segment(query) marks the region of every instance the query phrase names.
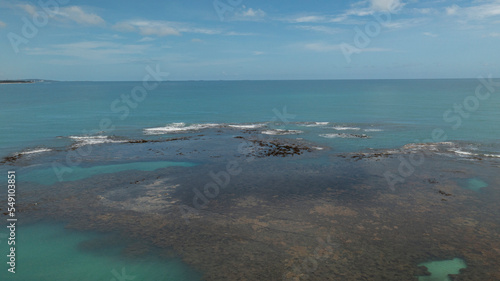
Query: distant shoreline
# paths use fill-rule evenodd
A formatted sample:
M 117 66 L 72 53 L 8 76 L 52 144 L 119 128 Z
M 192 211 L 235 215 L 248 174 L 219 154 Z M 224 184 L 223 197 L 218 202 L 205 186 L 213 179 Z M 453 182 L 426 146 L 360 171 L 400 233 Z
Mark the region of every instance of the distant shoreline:
M 0 80 L 0 84 L 28 84 L 35 83 L 38 81 L 32 80 Z

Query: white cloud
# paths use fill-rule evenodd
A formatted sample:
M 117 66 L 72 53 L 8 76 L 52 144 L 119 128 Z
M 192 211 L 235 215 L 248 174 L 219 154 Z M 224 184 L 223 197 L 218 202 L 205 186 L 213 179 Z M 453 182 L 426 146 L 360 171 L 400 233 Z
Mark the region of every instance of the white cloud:
M 299 15 L 301 16 L 296 16 L 288 18 L 282 19 L 283 21 L 293 23 L 337 23 L 347 19 L 347 15 L 334 16 L 330 16 L 310 15 Z
M 429 20 L 422 18 L 412 18 L 410 19 L 394 20 L 387 23 L 382 24 L 386 28 L 393 29 L 397 29 L 408 28 L 420 25 L 421 25 Z
M 224 34 L 224 35 L 231 36 L 253 36 L 257 34 L 253 33 L 248 33 L 232 32 L 227 32 L 225 33 Z
M 256 10 L 249 8 L 248 10 L 243 12 L 242 15 L 246 17 L 262 17 L 266 15 L 266 13 L 260 9 Z
M 374 15 L 375 13 L 382 12 L 387 12 L 396 13 L 402 9 L 406 5 L 400 0 L 364 0 L 355 3 L 351 5 L 351 9 L 348 10 L 343 13 L 336 15 L 302 15 L 284 19 L 284 21 L 292 23 L 337 23 L 346 22 L 351 16 L 362 17 Z
M 311 23 L 326 22 L 326 17 L 324 16 L 300 16 L 292 19 L 290 19 L 290 22 L 297 23 Z
M 156 40 L 155 38 L 149 37 L 145 37 L 141 38 L 138 42 L 150 42 Z
M 489 34 L 489 37 L 500 37 L 500 33 L 496 32 L 493 32 Z
M 461 8 L 457 5 L 455 4 L 451 6 L 446 8 L 446 14 L 449 15 L 453 15 L 457 14 L 457 11 Z
M 7 26 L 6 23 L 5 23 L 1 21 L 0 22 L 0 28 L 3 28 Z
M 465 7 L 461 7 L 455 4 L 446 8 L 446 13 L 449 15 L 454 15 L 463 16 L 474 19 L 482 19 L 496 16 L 500 16 L 500 0 L 495 0 L 491 1 L 484 1 L 480 2 L 481 4 L 475 6 Z
M 87 25 L 102 25 L 106 22 L 99 16 L 97 14 L 85 11 L 82 7 L 76 6 L 69 6 L 67 7 L 61 7 L 55 12 L 50 13 L 49 16 L 53 17 L 60 20 L 70 20 L 80 24 Z M 17 6 L 32 16 L 38 14 L 46 14 L 46 12 L 42 10 L 38 10 L 35 6 L 28 4 L 19 4 Z
M 144 36 L 157 36 L 159 37 L 175 35 L 180 35 L 183 33 L 193 33 L 210 35 L 219 34 L 223 33 L 219 30 L 203 28 L 199 28 L 193 27 L 183 23 L 172 22 L 162 21 L 138 20 L 129 20 L 127 21 L 119 22 L 112 27 L 115 29 L 124 32 L 135 32 L 139 33 Z
M 245 9 L 245 6 L 243 9 L 235 13 L 231 20 L 236 21 L 260 21 L 264 19 L 266 15 L 266 14 L 263 10 L 259 9 L 255 9 L 251 8 Z
M 72 6 L 68 7 L 63 7 L 59 9 L 59 11 L 58 15 L 62 16 L 81 24 L 90 25 L 101 25 L 105 23 L 105 22 L 101 17 L 96 14 L 92 13 L 89 13 L 85 11 L 80 7 L 76 6 Z
M 370 16 L 378 12 L 388 12 L 395 13 L 402 9 L 406 5 L 400 1 L 402 0 L 367 0 L 357 2 L 350 6 L 353 7 L 343 13 L 336 15 L 302 15 L 289 18 L 283 20 L 292 23 L 342 23 L 340 22 L 348 23 L 347 20 L 352 16 L 361 17 Z M 348 22 L 352 24 L 352 21 Z
M 293 27 L 303 30 L 320 32 L 328 34 L 335 34 L 340 32 L 340 29 L 336 28 L 326 27 L 328 26 L 316 25 L 298 25 Z
M 423 14 L 427 15 L 432 14 L 436 14 L 437 12 L 437 10 L 436 9 L 428 8 L 414 8 L 412 11 L 419 14 Z
M 430 37 L 438 37 L 438 35 L 430 32 L 423 32 L 423 35 Z
M 222 33 L 220 30 L 203 28 L 198 28 L 192 27 L 185 25 L 187 26 L 180 26 L 179 29 L 180 32 L 191 33 L 195 33 L 209 35 L 221 34 Z
M 371 5 L 371 9 L 375 11 L 383 11 L 394 12 L 400 10 L 405 4 L 403 3 L 399 0 L 369 0 L 369 1 Z
M 367 16 L 372 15 L 379 12 L 384 12 L 397 13 L 406 5 L 400 1 L 402 0 L 370 0 L 366 1 L 362 1 L 352 4 L 353 8 L 345 12 L 344 16 Z
M 191 42 L 196 43 L 201 43 L 205 42 L 201 39 L 197 38 L 193 38 L 192 40 L 191 38 Z
M 253 54 L 256 55 L 256 56 L 265 54 L 265 52 L 259 51 L 254 51 Z
M 153 35 L 157 36 L 180 35 L 180 31 L 172 26 L 172 24 L 168 22 L 158 21 L 134 20 L 130 20 L 132 21 L 128 21 L 117 23 L 114 28 L 120 31 L 127 32 L 138 32 L 142 35 L 147 36 Z

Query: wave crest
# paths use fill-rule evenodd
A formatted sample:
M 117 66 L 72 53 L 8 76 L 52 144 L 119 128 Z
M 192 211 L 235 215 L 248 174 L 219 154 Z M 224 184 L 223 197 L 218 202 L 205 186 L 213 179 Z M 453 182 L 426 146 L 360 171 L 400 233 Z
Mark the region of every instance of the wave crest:
M 166 126 L 162 127 L 149 128 L 145 129 L 144 130 L 144 134 L 149 135 L 157 135 L 175 133 L 180 133 L 185 132 L 202 130 L 203 129 L 217 127 L 221 125 L 217 124 L 197 124 L 187 125 L 184 123 L 172 123 Z
M 81 147 L 79 146 L 91 145 L 95 145 L 107 143 L 120 143 L 127 142 L 124 140 L 116 140 L 112 139 L 108 136 L 69 136 L 69 138 L 75 141 L 77 141 L 76 142 L 74 146 Z
M 262 132 L 262 134 L 271 135 L 288 135 L 299 134 L 303 133 L 303 131 L 297 130 L 291 130 L 279 129 L 276 129 L 272 130 L 266 130 Z
M 369 136 L 364 134 L 355 134 L 337 133 L 331 133 L 329 134 L 321 134 L 318 136 L 325 138 L 331 139 L 336 138 L 369 138 Z

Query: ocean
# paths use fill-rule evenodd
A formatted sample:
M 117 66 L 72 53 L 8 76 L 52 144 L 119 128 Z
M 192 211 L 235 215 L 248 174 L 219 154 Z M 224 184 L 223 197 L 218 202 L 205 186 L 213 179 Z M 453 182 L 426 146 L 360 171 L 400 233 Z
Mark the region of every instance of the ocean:
M 421 142 L 431 138 L 432 131 L 437 128 L 444 129 L 449 140 L 468 141 L 493 147 L 500 134 L 498 129 L 500 97 L 496 92 L 483 100 L 478 99 L 477 106 L 470 97 L 475 97 L 476 88 L 483 84 L 478 79 L 462 80 L 357 80 L 335 81 L 262 81 L 164 82 L 156 89 L 149 92 L 142 102 L 131 100 L 130 105 L 122 101 L 122 95 L 130 96 L 132 89 L 143 83 L 139 82 L 60 82 L 11 85 L 2 85 L 0 98 L 1 106 L 1 156 L 41 147 L 60 148 L 71 143 L 70 136 L 87 136 L 89 131 L 119 137 L 142 137 L 144 128 L 159 127 L 175 123 L 198 124 L 233 124 L 269 122 L 278 117 L 275 112 L 287 113 L 294 118 L 284 120 L 292 124 L 303 122 L 328 122 L 332 126 L 381 130 L 368 132 L 376 136 L 360 144 L 344 143 L 338 151 L 354 151 L 369 148 L 396 148 L 409 143 Z M 109 132 L 101 130 L 100 122 L 104 119 L 110 120 L 115 129 Z M 315 139 L 317 131 L 307 129 L 303 137 Z M 463 113 L 454 109 L 455 104 L 461 106 Z M 442 116 L 451 109 L 447 119 Z M 455 128 L 459 121 L 461 126 Z
M 388 80 L 240 81 L 165 81 L 153 89 L 145 89 L 142 82 L 51 82 L 0 85 L 0 172 L 5 175 L 5 187 L 9 170 L 16 175 L 17 237 L 16 274 L 7 272 L 8 264 L 0 274 L 2 280 L 362 280 L 451 280 L 448 274 L 461 275 L 464 280 L 499 280 L 500 240 L 499 178 L 500 150 L 500 86 L 495 78 L 474 79 Z M 8 255 L 8 229 L 2 228 L 0 249 Z M 1 196 L 0 208 L 4 218 L 11 217 L 7 197 Z

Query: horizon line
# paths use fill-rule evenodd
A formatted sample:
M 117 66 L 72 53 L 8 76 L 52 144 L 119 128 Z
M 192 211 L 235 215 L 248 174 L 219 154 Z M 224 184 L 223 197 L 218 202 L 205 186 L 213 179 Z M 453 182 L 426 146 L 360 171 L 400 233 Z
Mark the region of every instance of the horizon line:
M 470 77 L 468 78 L 342 78 L 320 79 L 230 79 L 226 80 L 222 79 L 192 79 L 170 80 L 161 80 L 157 82 L 241 82 L 248 81 L 246 82 L 257 81 L 352 81 L 375 80 L 464 80 L 477 79 L 481 77 Z M 44 79 L 1 79 L 0 82 L 7 81 L 34 81 L 35 83 L 44 82 L 141 82 L 141 80 L 66 80 Z M 500 79 L 500 77 L 493 77 L 490 79 Z

